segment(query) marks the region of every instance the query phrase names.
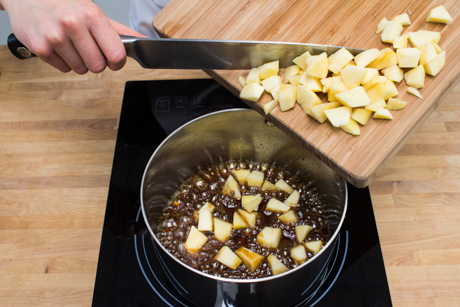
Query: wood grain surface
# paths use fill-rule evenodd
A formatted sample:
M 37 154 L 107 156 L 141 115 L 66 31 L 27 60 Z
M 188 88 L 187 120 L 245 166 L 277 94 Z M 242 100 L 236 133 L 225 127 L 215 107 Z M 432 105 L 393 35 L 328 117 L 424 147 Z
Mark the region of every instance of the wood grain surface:
M 404 28 L 403 33 L 422 29 L 441 32 L 442 36 L 440 43 L 441 48 L 447 51 L 446 67 L 435 77 L 427 77 L 422 91 L 423 101 L 405 92 L 407 87 L 404 81 L 397 84 L 400 99 L 409 102 L 402 111 L 392 112 L 394 121 L 372 120 L 365 126 L 361 128 L 361 137 L 352 136 L 329 124 L 321 124 L 303 113 L 299 105 L 287 112 L 281 112 L 278 107 L 266 117 L 276 125 L 354 185 L 361 187 L 367 186 L 378 172 L 404 144 L 459 80 L 460 66 L 460 2 L 455 0 L 412 0 L 408 1 L 394 0 L 327 0 L 297 0 L 244 0 L 222 1 L 174 0 L 153 20 L 153 24 L 164 37 L 295 42 L 352 47 L 362 49 L 378 48 L 383 49 L 391 45 L 381 43 L 380 36 L 375 34 L 376 26 L 384 16 L 390 21 L 394 16 L 408 12 L 412 24 Z M 248 71 L 208 71 L 211 76 L 237 95 L 241 89 L 237 77 L 247 75 Z M 430 10 L 440 4 L 444 5 L 454 19 L 450 26 L 426 22 L 426 17 Z M 262 105 L 272 100 L 271 95 L 265 93 L 259 102 L 246 101 L 250 106 L 263 115 Z M 323 101 L 327 100 L 323 94 Z
M 70 306 L 91 306 L 101 236 L 118 123 L 125 81 L 132 80 L 207 78 L 205 73 L 197 71 L 178 71 L 144 70 L 132 60 L 121 71 L 79 76 L 73 73 L 63 74 L 36 59 L 21 61 L 13 57 L 5 46 L 0 46 L 0 307 Z M 370 187 L 392 298 L 394 306 L 446 306 L 460 306 L 460 86 L 457 86 L 380 172 L 376 177 Z

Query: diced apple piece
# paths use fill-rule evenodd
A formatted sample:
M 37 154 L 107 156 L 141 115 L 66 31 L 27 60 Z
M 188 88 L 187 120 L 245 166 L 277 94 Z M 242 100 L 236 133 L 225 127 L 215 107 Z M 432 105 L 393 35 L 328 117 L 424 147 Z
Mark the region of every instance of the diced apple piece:
M 304 243 L 304 245 L 307 249 L 315 254 L 319 252 L 323 246 L 323 242 L 319 240 L 317 241 L 311 241 Z
M 268 202 L 266 206 L 265 210 L 275 212 L 283 213 L 289 211 L 291 207 L 280 201 L 274 198 L 271 198 Z
M 420 64 L 422 65 L 430 61 L 437 56 L 438 53 L 437 52 L 434 46 L 434 43 L 430 42 L 428 42 L 419 48 L 421 52 L 420 60 Z
M 391 20 L 399 22 L 402 26 L 407 26 L 411 24 L 410 18 L 409 17 L 407 13 L 406 13 L 399 15 L 396 16 Z
M 408 46 L 408 35 L 404 34 L 404 35 L 394 37 L 393 42 L 393 47 L 394 49 L 407 48 Z
M 393 119 L 393 117 L 389 111 L 388 109 L 380 108 L 374 114 L 373 118 L 378 119 L 389 119 L 389 120 Z
M 329 90 L 328 95 L 328 101 L 333 102 L 339 101 L 338 100 L 335 95 L 346 91 L 349 90 L 347 86 L 341 81 L 333 84 Z
M 358 108 L 353 110 L 351 117 L 353 119 L 360 124 L 364 126 L 366 125 L 369 119 L 372 114 L 372 111 L 365 109 Z
M 306 87 L 300 84 L 297 88 L 297 101 L 301 107 L 304 112 L 307 113 L 307 110 L 314 106 L 319 104 L 322 102 L 318 95 L 311 90 Z
M 309 63 L 304 71 L 305 71 L 305 73 L 314 77 L 321 78 L 326 78 L 328 73 L 328 61 L 326 52 L 323 52 L 323 53 L 317 56 L 311 61 Z
M 373 103 L 382 99 L 384 100 L 388 100 L 389 98 L 397 96 L 399 93 L 396 87 L 392 81 L 387 79 L 386 81 L 379 82 L 368 89 L 366 92 L 370 100 L 370 103 Z
M 355 56 L 354 60 L 357 66 L 360 67 L 365 67 L 372 62 L 379 58 L 383 57 L 383 52 L 376 48 L 374 48 L 362 52 L 359 54 Z
M 386 108 L 386 102 L 382 99 L 380 100 L 375 102 L 365 107 L 365 109 L 370 111 L 375 112 L 379 109 L 382 108 Z
M 307 114 L 311 116 L 317 120 L 318 122 L 323 123 L 327 120 L 327 117 L 324 112 L 326 110 L 339 107 L 341 106 L 341 102 L 332 102 L 328 103 L 324 103 L 317 105 L 314 106 L 310 108 L 308 113 Z
M 362 67 L 354 66 L 348 66 L 346 67 L 340 71 L 340 75 L 344 83 L 348 89 L 352 89 L 359 86 L 367 72 L 367 69 Z
M 282 221 L 282 222 L 286 224 L 289 223 L 296 223 L 298 220 L 296 214 L 294 210 L 289 210 L 289 211 L 279 216 L 278 219 Z
M 203 231 L 213 231 L 213 218 L 212 214 L 214 206 L 210 203 L 206 203 L 203 207 L 198 210 L 199 219 L 198 222 L 198 230 Z
M 342 129 L 346 132 L 352 135 L 360 135 L 360 130 L 359 126 L 356 121 L 352 118 L 351 117 L 349 123 L 340 127 Z
M 315 77 L 313 77 L 304 73 L 303 73 L 300 78 L 299 80 L 299 84 L 303 85 L 307 88 L 314 92 L 322 92 L 323 88 L 323 86 L 320 79 Z
M 307 260 L 307 256 L 305 248 L 305 246 L 301 244 L 291 248 L 290 249 L 291 256 L 298 266 L 299 265 L 303 263 Z
M 261 194 L 256 194 L 258 195 L 243 195 L 241 204 L 244 209 L 249 212 L 257 211 L 258 207 L 260 204 L 262 200 L 262 198 Z
M 407 103 L 406 101 L 398 100 L 400 99 L 390 98 L 387 103 L 387 109 L 390 111 L 397 111 L 403 109 Z
M 230 238 L 233 227 L 231 223 L 221 220 L 217 218 L 213 218 L 214 226 L 214 237 L 218 240 L 222 242 L 226 241 Z
M 416 96 L 417 97 L 421 99 L 423 99 L 423 98 L 419 91 L 416 89 L 412 87 L 408 87 L 407 90 L 407 92 L 411 94 Z
M 300 82 L 301 75 L 296 75 L 294 76 L 290 76 L 288 80 L 289 83 L 294 86 L 298 86 L 299 84 L 299 80 Z
M 248 75 L 246 78 L 246 84 L 249 83 L 251 83 L 260 84 L 259 67 L 255 67 L 250 70 Z
M 299 66 L 302 70 L 305 70 L 307 66 L 306 60 L 310 57 L 311 57 L 311 55 L 308 51 L 299 56 L 294 59 L 293 62 Z
M 390 80 L 395 82 L 399 82 L 403 79 L 403 75 L 404 75 L 403 71 L 398 65 L 394 65 L 394 66 L 389 67 L 382 70 L 382 72 L 386 78 Z
M 373 77 L 379 76 L 379 71 L 377 69 L 371 68 L 366 68 L 367 71 L 366 74 L 362 80 L 361 83 L 363 85 L 370 81 Z
M 257 212 L 247 212 L 247 211 L 242 209 L 238 209 L 238 212 L 240 215 L 247 223 L 251 228 L 255 227 L 256 225 L 258 214 Z
M 282 79 L 280 76 L 276 75 L 275 75 L 267 78 L 262 81 L 261 84 L 268 93 L 270 93 L 271 89 L 272 89 L 278 85 L 282 84 Z
M 308 225 L 296 225 L 295 228 L 296 237 L 298 242 L 301 243 L 304 241 L 308 234 L 313 228 L 312 226 Z
M 437 43 L 432 43 L 433 46 L 438 54 L 442 52 L 442 49 L 438 46 L 440 45 L 435 44 Z
M 393 38 L 397 36 L 400 36 L 403 29 L 403 27 L 400 22 L 394 21 L 388 21 L 385 26 L 381 34 L 381 38 L 382 42 L 392 44 L 393 42 Z
M 272 89 L 271 89 L 270 93 L 272 96 L 274 100 L 279 102 L 279 91 L 281 87 L 281 83 L 280 85 L 276 86 Z
M 233 171 L 233 175 L 235 176 L 237 181 L 241 184 L 242 184 L 246 183 L 247 179 L 248 174 L 249 176 L 250 170 L 248 169 L 238 169 Z
M 443 51 L 440 53 L 434 58 L 430 61 L 424 64 L 423 66 L 427 75 L 436 76 L 443 67 L 444 67 L 446 59 L 446 51 Z
M 203 245 L 207 242 L 208 238 L 202 233 L 194 226 L 192 226 L 190 230 L 187 238 L 184 245 L 185 249 L 192 255 L 199 251 Z
M 412 68 L 417 67 L 422 53 L 418 48 L 401 48 L 396 51 L 398 66 L 401 68 Z
M 279 105 L 279 102 L 275 100 L 271 100 L 271 101 L 263 105 L 263 109 L 265 114 L 267 115 L 268 114 L 275 108 Z
M 374 63 L 375 62 L 371 62 L 368 66 L 368 67 L 378 69 L 376 70 L 381 70 L 392 66 L 397 64 L 397 58 L 396 54 L 393 50 L 389 48 L 382 49 L 383 55 L 384 56 Z
M 422 88 L 424 87 L 425 73 L 424 65 L 420 65 L 410 70 L 404 74 L 405 81 L 407 85 L 416 88 Z
M 267 246 L 273 248 L 277 248 L 282 236 L 282 230 L 278 228 L 268 227 L 264 227 L 264 228 L 257 236 L 257 241 L 260 245 Z
M 232 175 L 229 175 L 224 185 L 222 192 L 223 195 L 231 196 L 233 192 L 233 197 L 237 199 L 239 199 L 241 198 L 241 194 L 238 183 L 237 182 Z
M 269 77 L 277 75 L 279 71 L 279 61 L 274 61 L 267 63 L 260 66 L 259 71 L 259 76 L 261 80 L 263 80 L 269 78 Z
M 284 203 L 292 207 L 298 206 L 297 205 L 300 199 L 300 194 L 297 190 L 293 190 L 289 197 L 284 201 Z
M 325 113 L 328 119 L 334 127 L 339 127 L 347 124 L 349 121 L 351 117 L 351 113 L 352 111 L 351 107 L 344 106 L 342 107 L 336 108 L 334 109 L 326 110 Z
M 297 75 L 299 75 L 301 68 L 297 65 L 291 65 L 285 69 L 284 76 L 284 81 L 286 84 L 289 80 L 289 77 Z
M 279 190 L 279 188 L 275 185 L 267 180 L 265 180 L 262 185 L 261 190 Z
M 238 267 L 242 262 L 242 261 L 229 247 L 225 246 L 223 246 L 217 254 L 214 259 L 219 262 L 230 268 L 234 270 L 236 270 Z
M 432 42 L 432 38 L 424 33 L 420 31 L 416 31 L 418 32 L 407 32 L 408 38 L 413 47 L 418 48 L 419 48 L 428 42 Z
M 289 194 L 293 192 L 294 189 L 282 179 L 279 179 L 275 184 L 278 188 L 284 191 Z
M 323 90 L 322 91 L 323 93 L 327 93 L 333 84 L 337 82 L 342 82 L 341 78 L 340 76 L 336 76 L 334 77 L 330 77 L 322 79 L 320 79 L 321 82 L 323 86 Z
M 238 81 L 241 87 L 245 87 L 244 86 L 246 82 L 244 77 L 243 76 L 239 76 Z
M 246 222 L 241 216 L 238 212 L 234 212 L 233 217 L 233 227 L 235 230 L 247 228 L 249 226 Z
M 376 30 L 376 34 L 378 34 L 382 33 L 383 30 L 388 21 L 385 17 L 378 23 Z
M 242 260 L 245 265 L 252 273 L 255 272 L 264 259 L 264 257 L 244 247 L 239 247 L 235 252 L 238 257 Z
M 371 87 L 380 82 L 388 80 L 389 79 L 385 76 L 377 75 L 370 80 L 364 84 L 363 85 L 364 90 L 366 91 Z
M 288 271 L 288 268 L 278 259 L 272 254 L 270 254 L 267 258 L 267 263 L 268 261 L 272 274 L 273 275 L 277 275 L 285 272 Z
M 427 17 L 426 22 L 431 22 L 449 24 L 453 21 L 452 17 L 450 15 L 444 7 L 445 6 L 440 5 L 432 9 L 429 13 Z
M 434 44 L 438 44 L 441 38 L 441 33 L 436 31 L 422 30 L 418 30 L 421 32 L 425 35 L 429 37 L 431 37 L 430 38 Z
M 279 92 L 279 104 L 281 111 L 287 111 L 291 109 L 295 106 L 297 95 L 297 87 L 293 85 L 289 84 L 281 84 L 281 86 Z
M 243 99 L 251 101 L 256 102 L 259 100 L 262 95 L 264 91 L 264 87 L 258 84 L 254 83 L 246 83 L 246 84 L 242 89 L 240 93 L 240 98 Z
M 343 48 L 342 48 L 335 52 L 334 54 L 331 61 L 328 66 L 328 69 L 332 72 L 336 74 L 340 72 L 354 57 L 347 49 Z
M 346 106 L 354 108 L 357 107 L 367 106 L 371 102 L 366 92 L 362 86 L 358 86 L 350 90 L 337 94 L 336 93 L 336 98 L 343 104 Z
M 264 181 L 264 173 L 260 171 L 254 170 L 252 171 L 251 171 L 247 177 L 247 182 L 248 186 L 253 187 L 261 187 L 261 186 Z

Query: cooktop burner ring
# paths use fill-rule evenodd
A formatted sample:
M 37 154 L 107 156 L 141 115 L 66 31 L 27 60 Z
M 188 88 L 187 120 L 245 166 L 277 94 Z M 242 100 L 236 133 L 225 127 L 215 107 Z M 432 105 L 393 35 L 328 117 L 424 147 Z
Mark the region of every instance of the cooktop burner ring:
M 155 293 L 163 302 L 169 306 L 174 307 L 182 306 L 189 307 L 194 305 L 184 298 L 174 286 L 169 282 L 168 277 L 163 271 L 163 264 L 155 243 L 153 237 L 148 233 L 146 234 L 134 235 L 134 248 L 139 267 L 145 279 Z M 316 284 L 314 283 L 306 288 L 304 293 L 307 293 L 312 285 L 315 285 L 315 289 L 301 301 L 294 306 L 298 307 L 315 306 L 327 293 L 331 289 L 341 272 L 346 259 L 348 248 L 348 230 L 340 232 L 332 247 L 333 251 L 324 268 L 318 276 L 319 282 Z M 136 219 L 136 223 L 144 223 L 140 207 Z

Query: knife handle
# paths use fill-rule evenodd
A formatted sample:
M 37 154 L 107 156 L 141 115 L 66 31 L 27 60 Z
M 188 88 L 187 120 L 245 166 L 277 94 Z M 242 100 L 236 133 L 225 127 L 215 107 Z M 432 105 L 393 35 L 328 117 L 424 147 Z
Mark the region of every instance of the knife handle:
M 25 59 L 37 56 L 33 53 L 19 41 L 13 33 L 9 35 L 7 42 L 9 49 L 13 55 L 20 59 Z

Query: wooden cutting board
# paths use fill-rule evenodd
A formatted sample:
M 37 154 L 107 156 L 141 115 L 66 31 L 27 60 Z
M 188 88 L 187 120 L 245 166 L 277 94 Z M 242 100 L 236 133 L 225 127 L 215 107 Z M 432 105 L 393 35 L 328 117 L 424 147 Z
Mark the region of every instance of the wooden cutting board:
M 460 1 L 410 0 L 356 0 L 352 1 L 334 0 L 329 1 L 321 0 L 241 0 L 213 1 L 191 0 L 172 0 L 153 21 L 153 25 L 163 37 L 296 42 L 342 46 L 364 49 L 378 48 L 383 49 L 391 45 L 381 43 L 380 36 L 375 34 L 376 26 L 383 17 L 390 20 L 398 14 L 409 13 L 412 25 L 404 27 L 403 33 L 422 29 L 441 32 L 442 37 L 439 46 L 448 53 L 445 68 L 435 77 L 426 76 L 424 89 L 420 89 L 423 99 L 418 98 L 405 92 L 407 87 L 404 81 L 396 85 L 400 94 L 397 98 L 408 102 L 404 110 L 392 112 L 394 119 L 390 121 L 371 119 L 367 125 L 361 128 L 361 136 L 352 136 L 328 123 L 322 124 L 304 114 L 299 105 L 287 112 L 281 112 L 278 107 L 266 117 L 278 127 L 319 158 L 356 187 L 365 187 L 386 163 L 401 147 L 457 83 L 460 71 Z M 210 75 L 238 96 L 241 89 L 237 77 L 247 75 L 248 71 L 206 71 Z M 443 4 L 454 20 L 450 25 L 426 23 L 426 17 L 431 9 Z M 262 106 L 273 99 L 266 92 L 258 103 L 246 101 L 250 106 L 264 116 Z M 326 97 L 322 95 L 324 102 Z

